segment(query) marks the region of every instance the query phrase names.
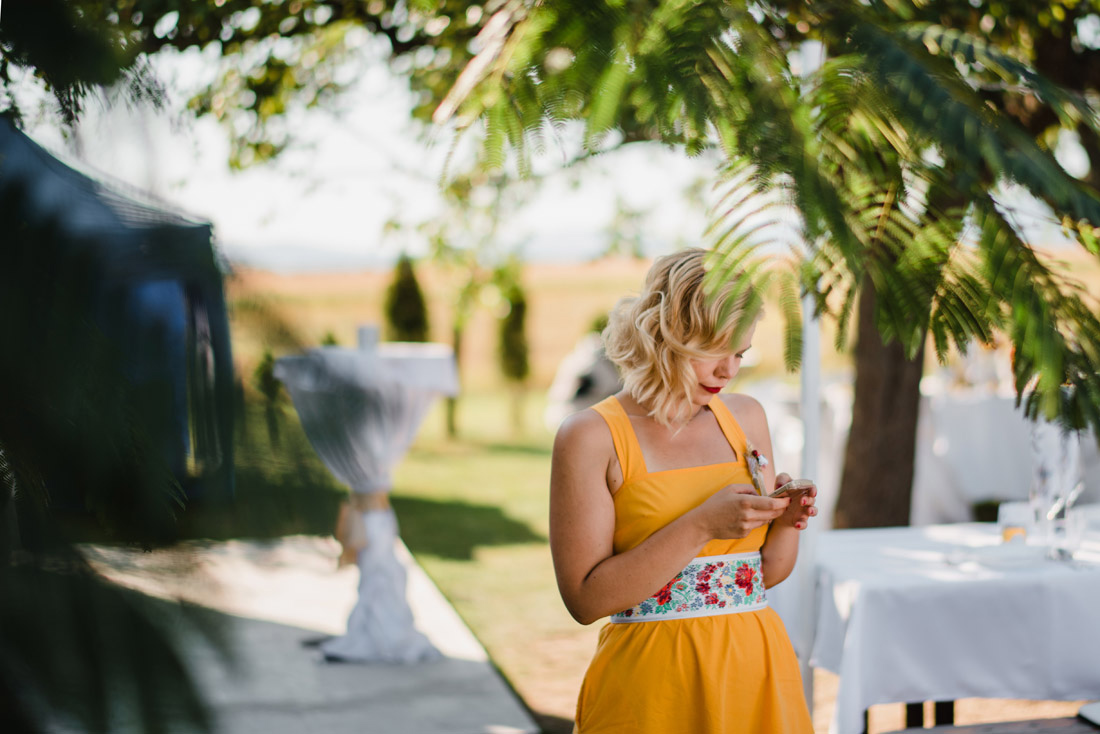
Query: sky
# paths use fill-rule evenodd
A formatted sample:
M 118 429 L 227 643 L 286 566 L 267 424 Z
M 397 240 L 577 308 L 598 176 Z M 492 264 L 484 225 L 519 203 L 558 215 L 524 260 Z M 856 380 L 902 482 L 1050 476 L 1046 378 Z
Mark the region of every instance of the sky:
M 439 188 L 452 138 L 445 130 L 424 128 L 410 119 L 411 99 L 405 84 L 386 68 L 381 49 L 366 46 L 358 81 L 334 108 L 297 113 L 290 119 L 296 142 L 275 161 L 232 173 L 228 167 L 228 139 L 212 119 L 196 119 L 183 110 L 189 91 L 214 71 L 216 59 L 197 52 L 161 58 L 156 68 L 170 95 L 164 110 L 136 109 L 92 100 L 75 135 L 65 136 L 47 114 L 31 119 L 26 131 L 48 149 L 98 175 L 147 190 L 173 206 L 214 224 L 218 247 L 231 262 L 290 272 L 388 267 L 403 248 L 415 256 L 425 253 L 426 242 L 412 233 L 399 237 L 383 234 L 386 221 L 398 220 L 410 225 L 438 217 L 442 209 Z M 581 169 L 548 175 L 528 204 L 509 213 L 501 229 L 501 240 L 531 262 L 585 260 L 601 254 L 619 201 L 641 214 L 647 254 L 656 255 L 686 244 L 703 244 L 708 201 L 688 200 L 685 193 L 694 181 L 715 179 L 715 158 L 690 158 L 666 147 L 648 144 L 596 157 Z M 1002 198 L 1027 236 L 1040 243 L 1065 242 L 1042 206 L 1007 188 Z M 1058 154 L 1069 171 L 1082 172 L 1083 156 L 1069 139 Z M 564 149 L 550 150 L 535 165 L 544 171 L 559 168 Z
M 47 116 L 27 126 L 27 132 L 46 148 L 92 173 L 149 191 L 177 208 L 213 223 L 219 248 L 231 261 L 283 271 L 308 271 L 388 266 L 403 248 L 421 255 L 427 244 L 413 235 L 395 237 L 382 234 L 385 223 L 393 218 L 412 225 L 438 216 L 442 209 L 439 188 L 452 138 L 445 130 L 427 130 L 410 119 L 411 102 L 405 84 L 389 72 L 380 58 L 369 59 L 352 91 L 340 101 L 340 109 L 314 110 L 294 116 L 295 143 L 274 162 L 235 172 L 228 170 L 228 140 L 213 119 L 196 119 L 181 110 L 194 80 L 209 72 L 210 61 L 195 53 L 160 64 L 159 73 L 169 90 L 167 110 L 134 109 L 92 100 L 75 135 L 65 136 Z M 684 243 L 699 243 L 706 220 L 704 202 L 686 203 L 682 191 L 696 179 L 714 177 L 714 160 L 692 159 L 663 146 L 649 145 L 600 157 L 585 164 L 583 172 L 550 174 L 528 204 L 506 218 L 501 238 L 531 261 L 566 261 L 593 258 L 606 246 L 606 231 L 620 201 L 643 214 L 647 253 L 655 255 Z M 538 164 L 549 171 L 565 153 L 552 149 Z

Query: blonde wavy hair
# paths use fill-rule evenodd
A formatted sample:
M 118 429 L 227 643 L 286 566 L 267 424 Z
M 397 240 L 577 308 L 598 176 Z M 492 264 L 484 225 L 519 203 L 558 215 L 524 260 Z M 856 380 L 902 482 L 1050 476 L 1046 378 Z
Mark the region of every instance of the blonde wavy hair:
M 714 359 L 729 354 L 736 346 L 733 341 L 741 337 L 760 314 L 759 305 L 747 280 L 739 275 L 724 279 L 708 277 L 707 250 L 692 247 L 657 259 L 648 272 L 640 296 L 622 298 L 614 307 L 602 336 L 606 354 L 619 370 L 626 390 L 636 401 L 651 408 L 650 416 L 666 427 L 682 426 L 693 416 L 691 397 L 697 381 L 691 365 L 692 359 Z

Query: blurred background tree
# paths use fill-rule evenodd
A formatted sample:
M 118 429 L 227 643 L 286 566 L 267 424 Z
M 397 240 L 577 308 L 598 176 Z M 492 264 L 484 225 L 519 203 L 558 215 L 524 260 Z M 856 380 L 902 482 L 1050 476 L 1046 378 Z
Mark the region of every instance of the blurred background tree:
M 391 341 L 416 342 L 429 342 L 429 331 L 428 310 L 411 259 L 403 252 L 395 265 L 393 278 L 387 290 L 384 305 L 387 339 Z
M 529 353 L 527 334 L 527 294 L 520 281 L 518 262 L 513 261 L 510 268 L 502 268 L 497 275 L 502 283 L 500 288 L 506 310 L 499 320 L 499 355 L 501 372 L 512 388 L 512 425 L 517 434 L 522 433 L 524 424 L 523 407 L 526 390 L 526 381 L 530 374 Z
M 471 318 L 479 305 L 498 306 L 518 280 L 520 269 L 515 265 L 521 243 L 503 241 L 499 233 L 502 212 L 514 209 L 527 195 L 529 184 L 513 181 L 503 174 L 475 170 L 455 177 L 444 186 L 444 210 L 442 214 L 418 225 L 419 232 L 428 239 L 431 260 L 453 273 L 456 291 L 452 313 L 451 342 L 461 379 L 464 338 Z M 447 397 L 445 415 L 447 435 L 453 438 L 459 434 L 459 397 Z
M 253 372 L 253 386 L 262 397 L 264 402 L 265 419 L 270 442 L 274 446 L 279 446 L 279 404 L 284 395 L 282 383 L 274 375 L 275 361 L 274 354 L 270 348 L 265 348 L 260 359 Z

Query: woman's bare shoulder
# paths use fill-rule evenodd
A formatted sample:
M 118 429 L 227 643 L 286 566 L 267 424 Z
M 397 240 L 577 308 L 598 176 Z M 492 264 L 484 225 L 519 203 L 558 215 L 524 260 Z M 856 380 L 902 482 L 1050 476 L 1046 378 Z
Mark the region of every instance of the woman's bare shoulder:
M 556 446 L 571 447 L 589 447 L 599 449 L 613 448 L 613 441 L 609 427 L 601 415 L 592 408 L 588 408 L 571 414 L 564 419 L 557 431 L 555 442 Z
M 752 396 L 740 393 L 722 393 L 720 397 L 746 433 L 755 434 L 757 430 L 767 430 L 767 418 L 762 404 Z

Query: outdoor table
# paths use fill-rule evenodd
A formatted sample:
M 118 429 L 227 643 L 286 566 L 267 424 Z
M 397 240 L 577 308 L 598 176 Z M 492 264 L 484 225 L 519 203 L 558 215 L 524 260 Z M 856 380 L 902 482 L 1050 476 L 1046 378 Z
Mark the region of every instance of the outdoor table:
M 1096 734 L 1100 729 L 1088 722 L 1076 717 L 1058 718 L 983 724 L 964 726 L 935 726 L 928 729 L 920 729 L 925 734 L 937 732 L 944 734 Z M 909 729 L 890 733 L 891 734 L 902 734 Z
M 399 537 L 396 518 L 385 497 L 392 487 L 391 473 L 412 442 L 425 415 L 436 397 L 458 393 L 457 372 L 452 350 L 443 344 L 377 343 L 377 329 L 361 328 L 359 348 L 321 347 L 303 355 L 280 358 L 276 363 L 275 374 L 287 387 L 307 436 L 327 468 L 353 491 L 350 523 L 358 523 L 354 555 L 360 570 L 359 598 L 349 617 L 347 634 L 322 642 L 321 649 L 327 659 L 358 662 L 412 662 L 439 656 L 427 638 L 414 627 L 412 612 L 405 597 L 406 573 L 394 550 Z
M 947 701 L 970 697 L 1045 700 L 1094 700 L 1100 698 L 1100 532 L 1091 527 L 1073 561 L 1047 560 L 1045 548 L 1018 543 L 1003 544 L 996 524 L 966 524 L 831 531 L 820 535 L 814 565 L 816 582 L 810 664 L 839 675 L 832 732 L 850 734 L 864 730 L 866 710 L 872 705 L 892 702 Z

